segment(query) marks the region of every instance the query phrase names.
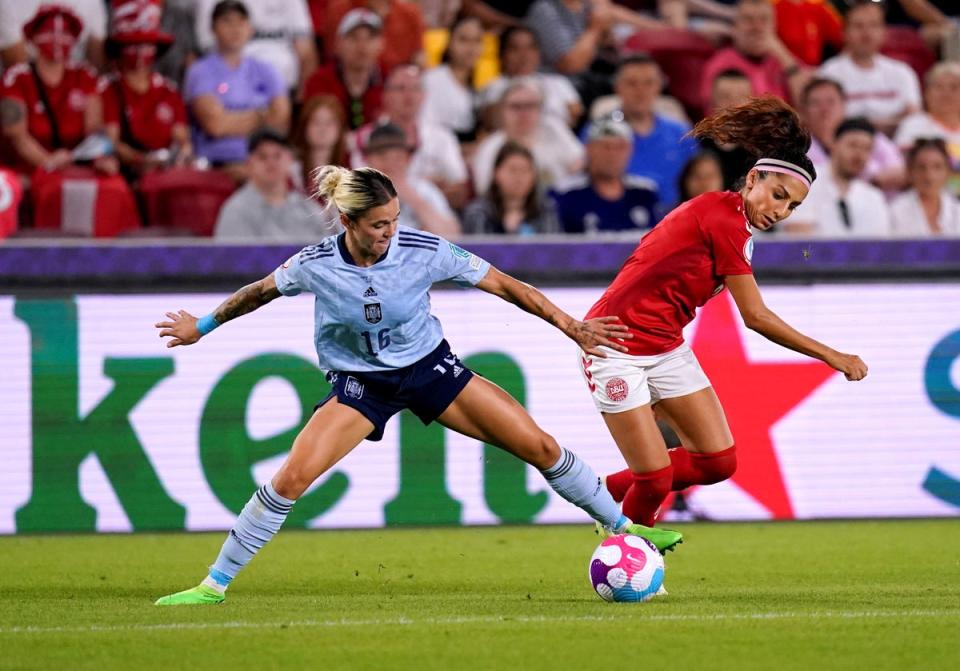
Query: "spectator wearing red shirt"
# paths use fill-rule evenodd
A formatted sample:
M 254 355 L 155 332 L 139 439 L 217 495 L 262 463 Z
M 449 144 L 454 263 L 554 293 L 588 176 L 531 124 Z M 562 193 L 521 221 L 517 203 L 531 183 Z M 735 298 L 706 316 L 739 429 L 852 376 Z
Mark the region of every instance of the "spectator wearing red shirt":
M 835 54 L 843 47 L 843 22 L 838 12 L 827 0 L 771 0 L 775 11 L 778 36 L 785 46 L 801 61 L 807 65 L 816 66 L 822 62 L 825 48 L 830 47 Z
M 733 69 L 743 72 L 751 81 L 753 95 L 772 94 L 785 99 L 797 99 L 808 76 L 797 59 L 777 36 L 773 7 L 765 0 L 739 0 L 732 32 L 733 45 L 717 52 L 706 64 L 703 75 L 702 99 L 705 103 L 709 100 L 714 78 L 722 71 Z
M 305 83 L 301 97 L 304 102 L 317 95 L 332 95 L 340 101 L 351 129 L 355 129 L 374 120 L 380 111 L 383 89 L 383 79 L 379 62 L 384 50 L 383 23 L 378 14 L 366 9 L 355 9 L 348 12 L 340 22 L 337 29 L 334 61 L 318 69 Z
M 5 72 L 0 100 L 0 124 L 15 153 L 13 161 L 18 172 L 25 173 L 39 167 L 54 171 L 75 162 L 71 151 L 89 134 L 99 129 L 102 118 L 101 103 L 96 91 L 96 75 L 89 67 L 68 65 L 69 55 L 82 31 L 82 21 L 66 7 L 51 5 L 42 8 L 24 27 L 24 35 L 36 50 L 36 59 L 29 64 L 18 64 Z M 116 172 L 116 162 L 110 157 L 100 157 L 94 165 L 107 172 Z
M 771 0 L 777 19 L 777 34 L 792 54 L 808 65 L 821 65 L 825 56 L 834 55 L 823 50 L 828 47 L 836 54 L 843 48 L 843 20 L 828 0 Z
M 155 0 L 117 0 L 114 4 L 112 32 L 106 45 L 108 55 L 117 63 L 118 73 L 102 78 L 99 84 L 106 132 L 113 142 L 122 165 L 136 176 L 152 168 L 174 162 L 183 165 L 192 154 L 192 148 L 184 103 L 175 86 L 153 70 L 155 62 L 172 45 L 173 37 L 158 30 L 160 13 L 148 11 L 160 4 Z
M 410 63 L 423 65 L 423 40 L 425 25 L 421 9 L 417 3 L 397 0 L 329 0 L 326 11 L 326 33 L 324 37 L 325 44 L 331 51 L 328 55 L 332 57 L 340 22 L 353 9 L 367 9 L 377 14 L 381 20 L 384 42 L 390 47 L 382 54 L 381 63 L 384 73 L 388 73 L 398 65 Z

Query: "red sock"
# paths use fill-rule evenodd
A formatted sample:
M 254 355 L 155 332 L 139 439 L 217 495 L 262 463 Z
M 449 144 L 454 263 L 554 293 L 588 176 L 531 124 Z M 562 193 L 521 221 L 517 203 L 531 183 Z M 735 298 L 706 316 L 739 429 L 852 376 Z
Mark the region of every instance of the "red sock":
M 616 502 L 621 503 L 633 482 L 634 474 L 628 469 L 623 470 L 606 476 L 606 487 Z
M 702 485 L 713 484 L 727 479 L 732 476 L 736 469 L 736 447 L 732 446 L 719 452 L 707 454 L 694 453 L 682 448 L 675 448 L 668 450 L 673 468 L 673 476 L 672 491 L 680 491 L 694 485 Z M 606 476 L 606 487 L 616 502 L 622 502 L 634 480 L 634 475 L 628 468 Z
M 682 448 L 675 448 L 668 450 L 673 468 L 673 476 L 672 491 L 679 491 L 694 485 L 709 485 L 728 479 L 733 475 L 737 467 L 736 446 L 714 453 L 695 453 Z
M 662 503 L 670 491 L 673 475 L 673 466 L 668 466 L 661 469 L 644 473 L 632 473 L 633 481 L 623 500 L 623 514 L 633 521 L 646 526 L 653 526 Z

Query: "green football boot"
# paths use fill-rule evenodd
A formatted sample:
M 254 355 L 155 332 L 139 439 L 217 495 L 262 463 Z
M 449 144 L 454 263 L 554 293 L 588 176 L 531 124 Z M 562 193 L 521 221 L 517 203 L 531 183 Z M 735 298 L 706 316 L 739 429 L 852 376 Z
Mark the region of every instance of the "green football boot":
M 634 523 L 626 528 L 623 532 L 632 535 L 639 536 L 649 541 L 664 555 L 667 551 L 673 551 L 677 545 L 683 542 L 683 537 L 681 533 L 673 530 L 658 528 L 653 528 Z M 603 540 L 617 533 L 597 522 L 596 525 L 596 532 Z
M 193 588 L 159 598 L 154 605 L 161 606 L 194 605 L 214 605 L 223 603 L 225 596 L 212 588 L 202 584 Z

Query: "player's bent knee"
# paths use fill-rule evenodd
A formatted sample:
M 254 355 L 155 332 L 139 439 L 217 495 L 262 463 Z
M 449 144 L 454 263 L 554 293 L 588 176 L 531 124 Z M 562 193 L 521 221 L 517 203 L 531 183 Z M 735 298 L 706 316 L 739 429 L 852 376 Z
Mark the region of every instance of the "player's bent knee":
M 549 434 L 541 432 L 526 442 L 525 449 L 519 455 L 526 461 L 540 470 L 545 470 L 555 465 L 560 458 L 561 454 L 561 450 L 558 442 Z
M 733 476 L 737 468 L 736 446 L 731 447 L 716 453 L 695 454 L 691 455 L 696 464 L 697 469 L 701 474 L 701 484 L 714 484 L 728 479 Z
M 272 481 L 274 489 L 279 495 L 292 500 L 298 499 L 312 483 L 314 479 L 299 469 L 295 468 L 290 468 L 285 465 L 277 472 Z

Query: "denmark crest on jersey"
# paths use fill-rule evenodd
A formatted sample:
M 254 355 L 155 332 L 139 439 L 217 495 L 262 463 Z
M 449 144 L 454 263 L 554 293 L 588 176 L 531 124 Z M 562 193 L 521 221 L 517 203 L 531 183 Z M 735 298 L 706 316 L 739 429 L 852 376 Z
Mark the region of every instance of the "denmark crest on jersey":
M 364 316 L 367 322 L 371 324 L 378 324 L 382 319 L 381 303 L 364 304 Z

